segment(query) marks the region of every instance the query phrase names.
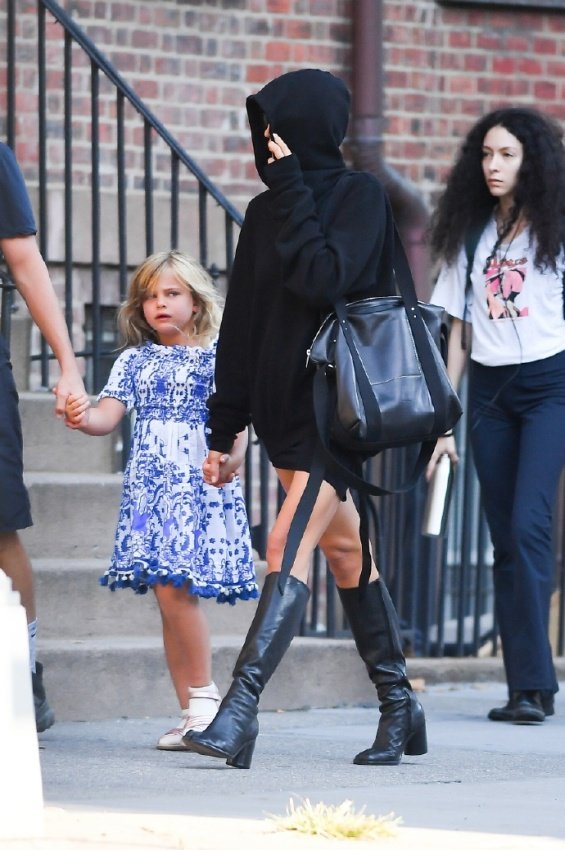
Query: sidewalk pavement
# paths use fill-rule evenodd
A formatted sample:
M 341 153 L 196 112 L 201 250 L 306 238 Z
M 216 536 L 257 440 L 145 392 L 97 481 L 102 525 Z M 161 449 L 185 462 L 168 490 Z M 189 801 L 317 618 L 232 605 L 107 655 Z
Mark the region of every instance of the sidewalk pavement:
M 404 757 L 400 766 L 375 768 L 352 765 L 353 755 L 373 742 L 377 719 L 376 707 L 260 713 L 260 733 L 251 770 L 229 769 L 222 760 L 154 749 L 155 740 L 172 725 L 170 718 L 58 723 L 40 737 L 45 806 L 45 837 L 38 839 L 0 840 L 0 850 L 70 850 L 102 848 L 106 850 L 222 850 L 233 845 L 251 850 L 342 850 L 347 847 L 408 850 L 565 850 L 565 700 L 557 698 L 556 715 L 537 727 L 487 722 L 486 711 L 505 701 L 505 687 L 499 683 L 432 685 L 420 694 L 427 715 L 429 753 L 422 757 Z M 291 797 L 297 806 L 304 800 L 336 806 L 349 799 L 357 811 L 376 816 L 392 813 L 403 820 L 395 837 L 370 840 L 336 840 L 277 831 L 269 815 L 284 816 Z

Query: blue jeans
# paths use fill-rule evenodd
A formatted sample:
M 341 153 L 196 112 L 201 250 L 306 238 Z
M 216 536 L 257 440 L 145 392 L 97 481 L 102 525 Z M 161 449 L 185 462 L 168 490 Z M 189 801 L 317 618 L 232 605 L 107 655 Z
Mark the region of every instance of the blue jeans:
M 526 690 L 544 690 L 554 692 L 558 689 L 548 635 L 550 599 L 554 584 L 554 561 L 552 539 L 553 510 L 560 474 L 565 462 L 565 351 L 552 357 L 518 366 L 486 367 L 472 362 L 470 379 L 471 441 L 487 519 L 494 547 L 493 576 L 496 612 L 509 691 Z

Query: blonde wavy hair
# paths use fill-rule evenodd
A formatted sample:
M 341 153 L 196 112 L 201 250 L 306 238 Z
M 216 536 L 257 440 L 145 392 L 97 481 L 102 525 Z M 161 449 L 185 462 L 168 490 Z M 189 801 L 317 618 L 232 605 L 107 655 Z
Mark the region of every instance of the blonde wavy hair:
M 189 289 L 198 309 L 194 316 L 194 337 L 206 342 L 214 338 L 219 329 L 222 311 L 222 300 L 216 289 L 210 276 L 200 263 L 188 255 L 176 250 L 155 253 L 147 257 L 134 272 L 129 285 L 126 301 L 122 305 L 118 314 L 118 323 L 124 342 L 124 347 L 138 346 L 147 341 L 158 342 L 158 337 L 152 328 L 147 324 L 143 312 L 143 304 L 151 294 L 161 274 L 169 269 L 173 272 L 179 283 Z

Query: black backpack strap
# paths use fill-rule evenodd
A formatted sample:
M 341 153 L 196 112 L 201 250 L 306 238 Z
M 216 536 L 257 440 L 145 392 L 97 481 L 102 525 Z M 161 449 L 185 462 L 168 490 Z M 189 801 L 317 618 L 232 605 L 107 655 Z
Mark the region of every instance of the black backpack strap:
M 467 349 L 466 328 L 467 298 L 472 288 L 472 272 L 476 250 L 482 235 L 488 223 L 489 219 L 473 224 L 465 234 L 464 244 L 466 259 L 465 303 L 463 321 L 461 345 L 463 349 Z
M 467 301 L 468 295 L 472 288 L 472 272 L 476 250 L 481 236 L 484 229 L 484 226 L 476 226 L 472 228 L 466 233 L 464 243 L 466 258 L 466 274 L 464 298 L 464 309 L 461 342 L 461 348 L 467 350 L 467 332 L 466 327 Z
M 483 231 L 484 227 L 474 227 L 466 233 L 464 244 L 466 257 L 466 273 L 465 293 L 466 295 L 471 288 L 472 284 L 471 278 L 475 254 L 481 236 Z

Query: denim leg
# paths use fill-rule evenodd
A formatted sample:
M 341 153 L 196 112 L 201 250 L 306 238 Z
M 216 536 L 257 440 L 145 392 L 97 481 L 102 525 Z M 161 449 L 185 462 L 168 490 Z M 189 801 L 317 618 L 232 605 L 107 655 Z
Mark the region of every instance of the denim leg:
M 554 568 L 552 546 L 552 516 L 557 486 L 565 458 L 565 371 L 563 367 L 565 359 L 561 357 L 522 366 L 518 377 L 508 385 L 494 405 L 484 405 L 486 397 L 492 398 L 492 384 L 478 382 L 473 430 L 473 449 L 487 517 L 495 550 L 494 577 L 496 609 L 502 643 L 509 690 L 558 690 L 548 636 L 549 607 L 554 581 Z
M 548 397 L 524 414 L 521 432 L 520 459 L 516 481 L 511 535 L 516 554 L 515 561 L 516 574 L 514 586 L 514 632 L 511 643 L 518 671 L 514 690 L 558 690 L 548 633 L 551 595 L 554 588 L 555 566 L 553 552 L 553 509 L 561 470 L 565 461 L 565 395 L 560 399 Z
M 472 422 L 471 439 L 474 461 L 481 488 L 481 496 L 494 549 L 493 577 L 495 613 L 502 646 L 507 681 L 510 689 L 518 674 L 510 648 L 513 631 L 514 555 L 511 540 L 512 516 L 520 437 L 518 425 L 502 411 L 483 403 L 483 397 L 487 403 L 495 393 L 488 384 L 484 387 L 479 381 L 472 380 Z

